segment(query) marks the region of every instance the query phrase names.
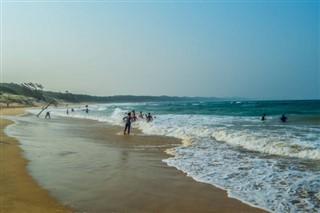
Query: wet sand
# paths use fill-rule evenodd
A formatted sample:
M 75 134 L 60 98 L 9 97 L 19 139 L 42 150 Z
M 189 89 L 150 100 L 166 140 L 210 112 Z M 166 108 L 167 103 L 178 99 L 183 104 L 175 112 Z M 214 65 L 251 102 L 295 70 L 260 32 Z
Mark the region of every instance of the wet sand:
M 22 153 L 23 152 L 19 146 L 19 142 L 15 139 L 4 134 L 3 130 L 6 126 L 11 124 L 13 122 L 6 119 L 3 119 L 2 116 L 7 115 L 17 115 L 23 113 L 24 109 L 20 108 L 10 109 L 1 109 L 1 122 L 0 120 L 1 136 L 0 142 L 1 150 L 1 159 L 0 168 L 1 185 L 0 200 L 1 198 L 0 209 L 0 213 L 18 213 L 29 212 L 36 213 L 55 212 L 69 213 L 74 212 L 71 208 L 64 206 L 56 201 L 56 199 L 49 195 L 47 191 L 40 187 L 28 173 L 26 167 L 28 162 L 23 158 Z
M 103 177 L 103 182 L 96 181 L 96 184 L 86 182 L 86 178 L 80 179 L 82 184 L 90 187 L 87 191 L 71 186 L 73 180 L 68 180 L 63 183 L 55 182 L 54 174 L 46 174 L 53 179 L 48 181 L 55 187 L 50 188 L 42 184 L 59 202 L 55 200 L 28 175 L 26 167 L 27 162 L 22 158 L 21 151 L 16 140 L 3 135 L 1 141 L 1 177 L 3 177 L 1 195 L 1 212 L 67 212 L 72 211 L 58 203 L 66 202 L 80 212 L 84 211 L 89 213 L 102 212 L 171 212 L 265 212 L 247 205 L 237 200 L 228 198 L 226 192 L 210 185 L 197 182 L 175 168 L 168 166 L 161 160 L 170 157 L 163 150 L 175 146 L 181 142 L 173 138 L 141 135 L 136 129 L 132 129 L 133 135 L 127 136 L 122 135 L 122 128 L 110 126 L 94 121 L 71 119 L 54 119 L 46 121 L 50 126 L 47 130 L 41 129 L 47 135 L 60 135 L 66 144 L 73 141 L 67 139 L 75 136 L 100 145 L 104 152 L 105 162 L 104 173 L 96 175 L 97 179 Z M 53 128 L 64 121 L 64 130 Z M 2 120 L 1 128 L 10 123 L 6 120 Z M 67 174 L 62 178 L 73 178 Z M 86 193 L 92 197 L 88 200 Z M 54 191 L 58 187 L 63 189 Z M 40 181 L 44 177 L 39 176 Z M 9 113 L 3 110 L 4 114 Z M 9 149 L 14 150 L 9 153 Z

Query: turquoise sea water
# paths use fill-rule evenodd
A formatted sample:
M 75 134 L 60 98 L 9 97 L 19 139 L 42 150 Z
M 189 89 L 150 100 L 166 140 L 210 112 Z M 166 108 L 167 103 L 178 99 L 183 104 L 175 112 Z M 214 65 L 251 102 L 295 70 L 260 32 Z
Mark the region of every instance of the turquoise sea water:
M 147 123 L 143 118 L 133 123 L 132 127 L 141 129 L 144 134 L 169 136 L 178 138 L 182 140 L 182 145 L 168 151 L 173 156 L 162 160 L 170 166 L 175 167 L 190 176 L 196 181 L 208 183 L 227 190 L 230 197 L 236 198 L 250 205 L 265 209 L 271 212 L 318 212 L 320 208 L 320 100 L 316 101 L 254 101 L 232 102 L 181 102 L 98 104 L 89 106 L 89 113 L 85 113 L 85 107 L 76 107 L 74 112 L 65 113 L 68 108 L 50 109 L 52 116 L 74 117 L 82 119 L 90 119 L 115 125 L 123 125 L 122 119 L 128 111 L 136 110 L 137 115 L 140 110 L 145 114 L 149 112 L 156 117 L 153 122 Z M 286 123 L 279 122 L 282 114 L 286 115 L 288 119 Z M 261 122 L 261 115 L 266 113 L 266 120 Z M 35 115 L 39 111 L 34 111 Z

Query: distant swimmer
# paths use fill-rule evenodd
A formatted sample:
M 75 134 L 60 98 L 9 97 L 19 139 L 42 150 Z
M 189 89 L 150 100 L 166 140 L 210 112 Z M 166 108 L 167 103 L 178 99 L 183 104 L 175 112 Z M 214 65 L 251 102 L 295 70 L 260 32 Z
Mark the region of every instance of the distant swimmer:
M 262 121 L 266 120 L 265 116 L 267 115 L 264 113 L 261 119 Z
M 50 114 L 49 110 L 46 114 L 45 119 L 49 118 L 50 120 Z
M 130 111 L 127 115 L 127 116 L 124 117 L 123 120 L 125 123 L 124 135 L 126 135 L 126 130 L 128 133 L 128 135 L 130 135 L 131 121 L 132 123 L 131 119 L 132 119 Z
M 71 111 L 74 112 L 74 109 L 72 107 Z
M 284 123 L 285 123 L 287 119 L 287 117 L 283 114 L 281 118 L 279 119 Z
M 149 122 L 153 121 L 153 118 L 149 112 L 146 117 L 146 121 Z

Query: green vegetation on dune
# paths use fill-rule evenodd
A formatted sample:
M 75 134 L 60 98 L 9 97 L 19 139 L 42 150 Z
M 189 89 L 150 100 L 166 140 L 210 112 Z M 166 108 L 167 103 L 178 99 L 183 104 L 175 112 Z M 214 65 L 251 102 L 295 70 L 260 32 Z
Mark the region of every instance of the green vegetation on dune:
M 55 104 L 59 103 L 56 100 L 49 96 L 47 96 L 43 90 L 43 86 L 41 84 L 33 83 L 28 83 L 19 84 L 11 83 L 1 83 L 0 86 L 0 103 L 5 104 L 12 105 L 10 104 L 17 105 L 35 106 L 38 103 L 48 103 L 50 102 Z
M 28 83 L 19 84 L 11 83 L 0 83 L 0 103 L 5 104 L 12 104 L 16 103 L 30 106 L 37 105 L 37 103 L 50 103 L 57 104 L 60 102 L 68 102 L 72 103 L 89 102 L 103 103 L 120 102 L 150 102 L 173 101 L 214 101 L 223 100 L 218 98 L 210 97 L 182 97 L 160 96 L 135 96 L 129 95 L 107 96 L 94 96 L 79 94 L 73 94 L 67 91 L 63 92 L 65 93 L 60 92 L 44 91 L 44 87 L 39 83 Z

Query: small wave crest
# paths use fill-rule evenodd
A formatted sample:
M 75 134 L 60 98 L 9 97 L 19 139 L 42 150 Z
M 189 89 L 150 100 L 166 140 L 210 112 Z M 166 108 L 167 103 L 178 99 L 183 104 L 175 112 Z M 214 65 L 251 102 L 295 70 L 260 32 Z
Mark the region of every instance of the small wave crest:
M 287 138 L 283 138 L 260 133 L 257 133 L 241 131 L 219 130 L 221 131 L 216 131 L 211 135 L 215 140 L 225 142 L 231 145 L 238 146 L 242 147 L 248 150 L 255 151 L 268 154 L 276 155 L 301 158 L 306 159 L 320 160 L 320 152 L 319 148 L 311 145 L 307 145 L 295 137 L 290 139 L 286 134 Z
M 143 122 L 137 123 L 135 127 L 140 128 L 143 132 L 147 134 L 162 135 L 174 137 L 181 139 L 185 145 L 191 145 L 193 141 L 196 141 L 200 139 L 212 140 L 226 143 L 230 145 L 244 148 L 248 150 L 266 154 L 307 159 L 320 160 L 320 142 L 318 138 L 318 131 L 310 129 L 296 127 L 278 126 L 259 126 L 256 121 L 251 121 L 248 119 L 239 127 L 238 123 L 234 123 L 228 118 L 218 117 L 214 118 L 190 116 L 184 115 L 179 116 L 167 115 L 156 119 L 154 123 L 147 123 Z

